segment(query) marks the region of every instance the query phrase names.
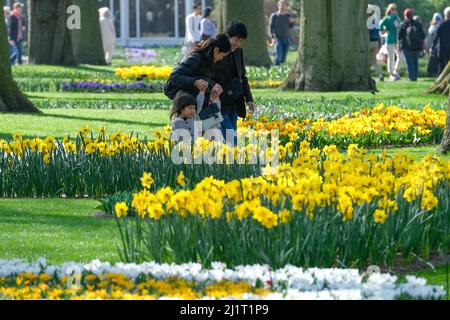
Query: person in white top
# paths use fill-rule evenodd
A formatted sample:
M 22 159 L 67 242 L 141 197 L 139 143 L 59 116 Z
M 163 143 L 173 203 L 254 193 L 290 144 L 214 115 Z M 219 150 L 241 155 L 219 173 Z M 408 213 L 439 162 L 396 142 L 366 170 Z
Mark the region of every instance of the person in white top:
M 185 40 L 185 44 L 186 50 L 184 51 L 190 52 L 201 39 L 200 26 L 202 11 L 201 5 L 197 3 L 193 8 L 193 12 L 186 17 Z
M 105 55 L 105 59 L 107 64 L 111 64 L 112 60 L 113 50 L 116 44 L 116 33 L 114 23 L 110 15 L 110 11 L 107 7 L 99 8 L 100 20 L 100 24 L 103 46 Z

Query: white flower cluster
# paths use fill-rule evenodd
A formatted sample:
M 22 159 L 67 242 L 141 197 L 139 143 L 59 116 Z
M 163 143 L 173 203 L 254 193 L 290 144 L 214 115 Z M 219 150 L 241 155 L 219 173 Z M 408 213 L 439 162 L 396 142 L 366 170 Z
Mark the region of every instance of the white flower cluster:
M 59 277 L 90 273 L 97 275 L 112 274 L 122 274 L 134 279 L 142 275 L 161 280 L 172 277 L 180 278 L 206 284 L 223 280 L 247 282 L 252 285 L 260 284 L 274 292 L 262 298 L 272 300 L 292 299 L 297 300 L 326 300 L 330 299 L 345 300 L 377 299 L 390 300 L 402 298 L 417 299 L 440 299 L 446 294 L 442 286 L 428 286 L 425 280 L 408 275 L 403 283 L 399 283 L 398 278 L 390 274 L 374 273 L 367 275 L 361 274 L 357 269 L 326 269 L 314 268 L 306 269 L 290 266 L 275 270 L 266 265 L 239 266 L 232 269 L 227 268 L 225 264 L 217 262 L 212 264 L 210 269 L 203 268 L 201 264 L 196 263 L 180 264 L 161 264 L 153 262 L 138 264 L 132 264 L 118 263 L 114 265 L 96 260 L 87 264 L 73 263 L 66 263 L 59 265 L 48 265 L 43 258 L 33 263 L 29 263 L 19 260 L 0 260 L 0 277 L 14 277 L 25 272 L 36 274 L 45 273 Z M 258 295 L 246 294 L 244 299 L 262 299 Z

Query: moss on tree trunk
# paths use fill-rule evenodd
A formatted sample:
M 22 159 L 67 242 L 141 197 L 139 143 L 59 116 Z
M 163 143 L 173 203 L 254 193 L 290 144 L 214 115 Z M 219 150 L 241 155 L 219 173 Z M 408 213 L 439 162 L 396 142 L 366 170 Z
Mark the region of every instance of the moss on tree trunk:
M 223 28 L 232 20 L 238 20 L 244 23 L 248 30 L 248 39 L 244 45 L 245 55 L 245 60 L 247 65 L 269 67 L 272 63 L 268 52 L 267 43 L 267 27 L 265 22 L 264 5 L 264 0 L 258 0 L 246 1 L 238 0 L 223 0 L 219 3 L 222 10 L 221 16 Z
M 375 81 L 371 78 L 370 70 L 371 66 L 369 56 L 369 32 L 366 26 L 368 17 L 366 13 L 368 2 L 360 0 L 315 0 L 301 2 L 300 44 L 298 57 L 289 75 L 282 87 L 308 91 L 376 91 Z
M 438 78 L 433 86 L 429 89 L 429 93 L 441 93 L 445 95 L 449 95 L 450 91 L 450 62 Z
M 78 63 L 97 65 L 106 65 L 103 48 L 99 20 L 98 5 L 96 1 L 86 0 L 45 0 L 33 1 L 29 0 L 30 18 L 29 47 L 30 45 L 29 59 L 30 63 L 35 64 L 64 65 L 74 65 Z M 78 5 L 80 8 L 81 18 L 81 30 L 69 30 L 67 26 L 67 21 L 69 17 L 67 13 L 67 8 L 72 5 Z
M 12 74 L 9 55 L 9 45 L 7 39 L 6 26 L 3 19 L 1 19 L 0 24 L 0 112 L 40 112 L 20 91 L 13 79 Z
M 72 30 L 71 34 L 75 58 L 76 62 L 81 64 L 102 65 L 106 65 L 105 57 L 103 47 L 99 19 L 98 5 L 97 1 L 87 0 L 72 0 L 72 3 L 79 6 L 81 10 L 82 19 L 81 20 L 81 30 Z
M 439 148 L 439 152 L 445 154 L 449 152 L 450 150 L 450 94 L 449 97 L 449 105 L 448 109 L 447 114 L 446 128 L 444 134 L 443 139 Z

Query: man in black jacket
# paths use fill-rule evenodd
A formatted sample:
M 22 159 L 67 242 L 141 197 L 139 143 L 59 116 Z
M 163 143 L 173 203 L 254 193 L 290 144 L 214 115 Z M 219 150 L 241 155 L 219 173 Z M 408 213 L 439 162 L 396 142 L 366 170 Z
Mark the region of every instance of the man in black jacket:
M 8 28 L 9 32 L 9 40 L 11 46 L 16 47 L 17 51 L 17 55 L 18 63 L 22 65 L 22 41 L 24 40 L 25 24 L 22 14 L 23 3 L 17 2 L 13 6 L 13 11 L 9 18 Z M 13 59 L 12 64 L 15 64 L 15 59 Z
M 256 107 L 254 103 L 245 68 L 242 45 L 247 38 L 247 31 L 246 27 L 243 23 L 236 21 L 232 21 L 227 26 L 225 32 L 228 36 L 232 45 L 232 52 L 221 61 L 214 65 L 213 80 L 219 84 L 225 90 L 221 97 L 221 110 L 224 120 L 221 124 L 224 138 L 227 142 L 233 140 L 235 145 L 237 145 L 237 117 L 246 118 L 246 102 L 252 114 L 256 111 Z M 231 83 L 237 83 L 240 85 L 243 93 L 237 97 L 233 97 L 230 86 Z
M 403 52 L 406 60 L 408 69 L 408 73 L 410 81 L 417 81 L 419 73 L 419 61 L 420 55 L 424 48 L 424 41 L 426 37 L 422 24 L 418 22 L 413 19 L 413 10 L 409 8 L 404 11 L 404 17 L 405 19 L 400 28 L 398 35 L 399 44 L 400 48 Z

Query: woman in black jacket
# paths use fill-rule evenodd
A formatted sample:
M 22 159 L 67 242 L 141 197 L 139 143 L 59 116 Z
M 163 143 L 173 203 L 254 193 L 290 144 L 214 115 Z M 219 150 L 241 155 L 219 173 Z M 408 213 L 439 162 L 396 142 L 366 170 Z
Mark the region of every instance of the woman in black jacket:
M 213 65 L 221 60 L 232 51 L 231 44 L 227 35 L 219 34 L 216 37 L 203 42 L 178 64 L 173 70 L 165 87 L 165 93 L 172 101 L 179 90 L 183 90 L 191 93 L 196 96 L 201 91 L 209 90 L 211 95 L 216 94 L 220 96 L 224 89 L 218 84 L 211 80 L 214 76 Z

